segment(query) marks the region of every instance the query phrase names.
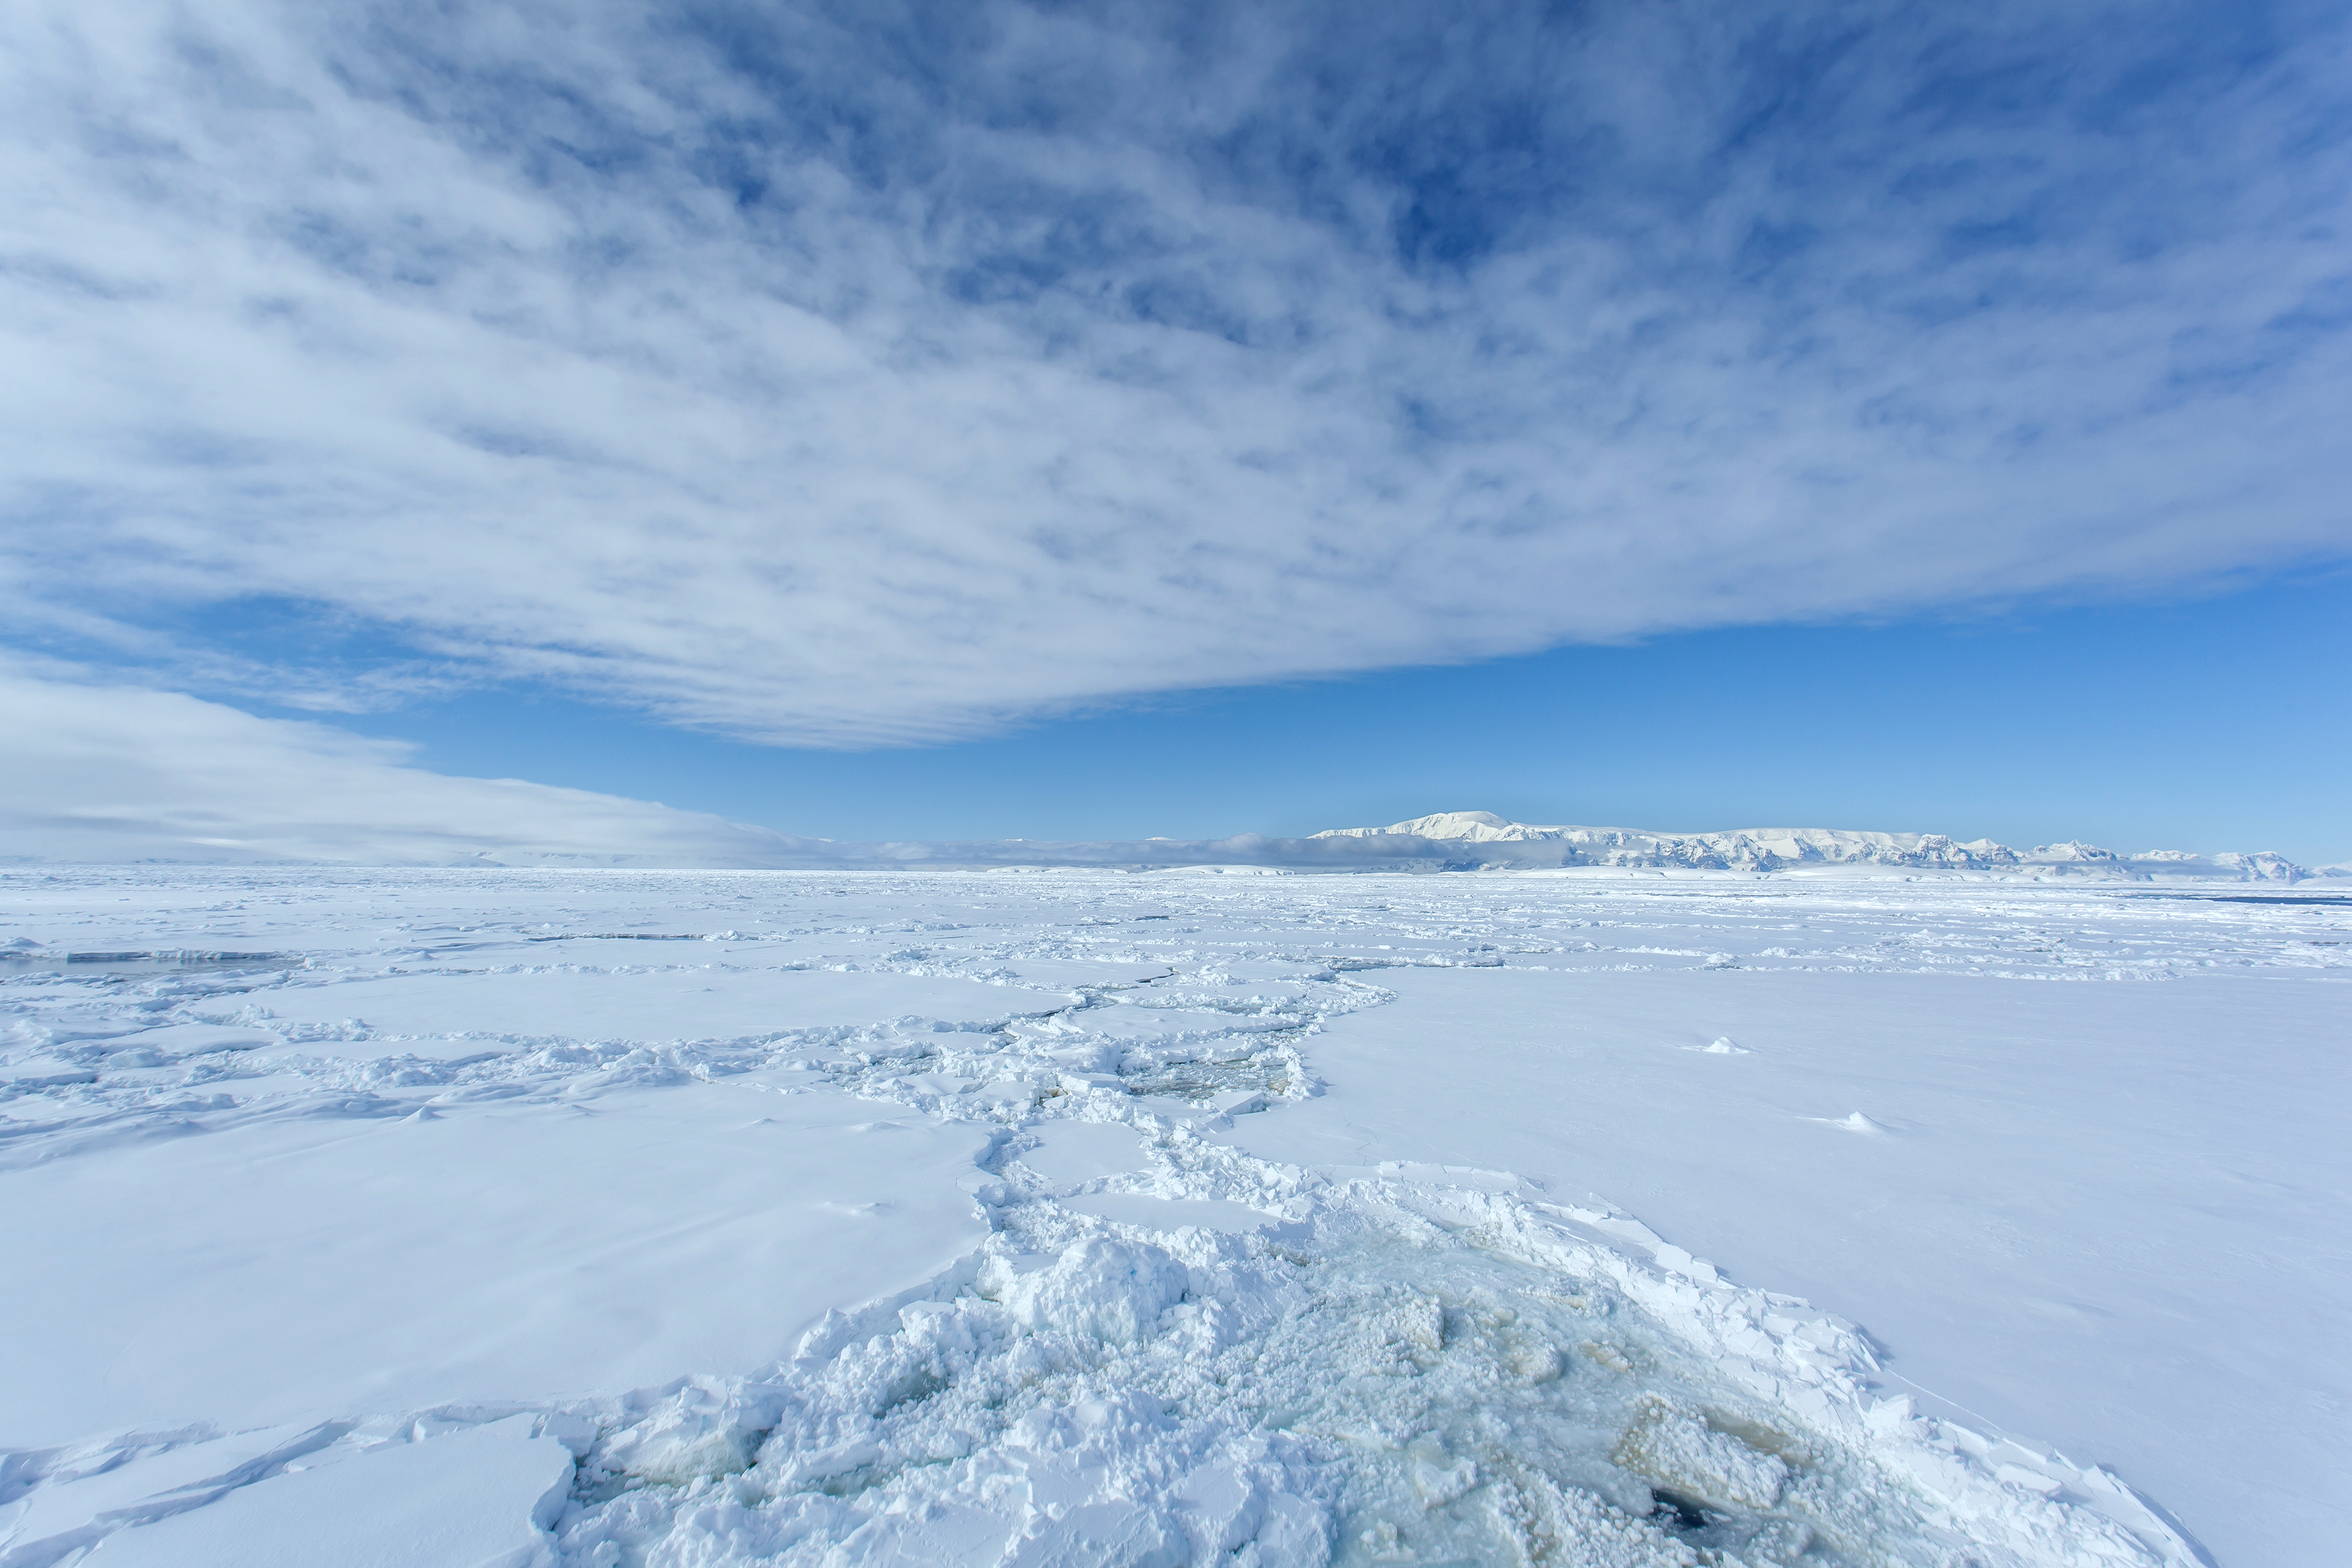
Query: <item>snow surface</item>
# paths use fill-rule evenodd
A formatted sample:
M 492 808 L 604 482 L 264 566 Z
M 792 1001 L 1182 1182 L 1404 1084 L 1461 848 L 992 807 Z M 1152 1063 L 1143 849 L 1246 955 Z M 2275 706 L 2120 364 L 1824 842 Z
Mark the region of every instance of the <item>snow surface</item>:
M 108 868 L 0 875 L 0 1568 L 69 1563 L 2311 1563 L 2340 1561 L 2352 1502 L 2336 1453 L 2347 1402 L 2345 1094 L 2352 903 L 2242 900 L 2136 885 L 1559 872 L 1429 878 Z

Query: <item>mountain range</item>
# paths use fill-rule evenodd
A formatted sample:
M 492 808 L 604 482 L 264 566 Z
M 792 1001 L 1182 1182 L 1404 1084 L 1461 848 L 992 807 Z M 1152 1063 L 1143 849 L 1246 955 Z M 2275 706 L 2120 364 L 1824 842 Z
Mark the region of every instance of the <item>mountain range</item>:
M 2105 878 L 2293 883 L 2318 877 L 2352 877 L 2352 867 L 2304 868 L 2273 852 L 2205 854 L 2158 849 L 2132 856 L 2074 841 L 2016 849 L 1987 838 L 1961 842 L 1944 835 L 1811 828 L 1753 828 L 1684 833 L 1601 826 L 1530 825 L 1481 811 L 1436 813 L 1381 827 L 1333 828 L 1313 835 L 1316 839 L 1415 840 L 1457 849 L 1474 846 L 1481 865 L 1495 868 L 1600 867 L 1772 872 L 1811 868 L 1873 867 L 2015 874 L 2088 875 Z

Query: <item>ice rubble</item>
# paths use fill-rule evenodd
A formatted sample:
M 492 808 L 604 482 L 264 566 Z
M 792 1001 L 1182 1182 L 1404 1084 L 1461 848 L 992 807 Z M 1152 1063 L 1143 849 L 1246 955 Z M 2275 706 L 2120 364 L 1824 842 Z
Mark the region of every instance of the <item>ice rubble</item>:
M 1383 1176 L 1320 1183 L 1216 1149 L 1178 1125 L 1152 1151 L 1160 1184 L 1278 1199 L 1287 1216 L 1244 1229 L 1101 1226 L 1046 1200 L 1015 1157 L 983 1194 L 998 1227 L 971 1266 L 917 1300 L 815 1330 L 803 1353 L 761 1378 L 685 1385 L 651 1403 L 577 1407 L 599 1432 L 583 1462 L 580 1507 L 558 1533 L 565 1558 L 603 1567 L 745 1562 L 1098 1564 L 1553 1563 L 1631 1568 L 1843 1563 L 2188 1563 L 2187 1548 L 2110 1478 L 2021 1447 L 2012 1454 L 1865 1393 L 1870 1351 L 1855 1332 L 1790 1300 L 1643 1267 L 1592 1225 L 1503 1194 Z

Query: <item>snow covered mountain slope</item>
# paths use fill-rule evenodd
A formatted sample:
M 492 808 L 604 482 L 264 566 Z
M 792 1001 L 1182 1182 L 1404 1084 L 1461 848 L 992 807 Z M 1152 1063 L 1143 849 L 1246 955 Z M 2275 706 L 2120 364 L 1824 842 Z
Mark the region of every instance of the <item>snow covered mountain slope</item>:
M 2200 855 L 2171 849 L 2128 856 L 2074 841 L 2016 850 L 1987 838 L 1960 842 L 1943 835 L 1808 828 L 1754 828 L 1685 834 L 1614 827 L 1524 825 L 1485 811 L 1435 813 L 1383 827 L 1331 828 L 1312 836 L 1318 839 L 1411 837 L 1440 844 L 1557 846 L 1548 850 L 1516 849 L 1488 859 L 1492 866 L 1572 866 L 1774 871 L 1805 868 L 1874 867 L 2033 874 L 2086 874 L 2123 878 L 2285 883 L 2345 874 L 2345 868 L 2305 868 L 2274 853 Z

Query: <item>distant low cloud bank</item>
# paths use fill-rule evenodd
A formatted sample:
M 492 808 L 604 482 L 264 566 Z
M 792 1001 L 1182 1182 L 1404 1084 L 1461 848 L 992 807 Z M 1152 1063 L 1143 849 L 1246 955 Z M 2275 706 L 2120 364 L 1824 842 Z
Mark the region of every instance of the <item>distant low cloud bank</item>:
M 655 803 L 520 781 L 450 777 L 412 765 L 405 746 L 361 739 L 322 724 L 267 719 L 183 694 L 111 684 L 81 669 L 0 661 L 0 708 L 11 723 L 9 766 L 0 772 L 0 860 L 22 864 L 162 861 L 183 863 L 863 869 L 1074 868 L 1204 874 L 1597 868 L 1765 872 L 1848 869 L 2273 883 L 2352 873 L 2352 867 L 2314 871 L 2273 854 L 2123 856 L 2076 843 L 2017 851 L 1984 839 L 1964 844 L 1939 836 L 1810 829 L 1760 829 L 1695 834 L 1519 824 L 1483 812 L 1438 814 L 1380 828 L 1335 829 L 1303 838 L 1246 834 L 1221 840 L 845 842 L 795 837 Z
M 10 727 L 7 765 L 0 770 L 0 857 L 20 860 L 414 865 L 628 864 L 703 866 L 782 864 L 821 844 L 657 804 L 520 781 L 450 777 L 407 764 L 408 747 L 362 739 L 321 724 L 265 719 L 183 694 L 104 683 L 79 672 L 0 662 L 0 709 Z

